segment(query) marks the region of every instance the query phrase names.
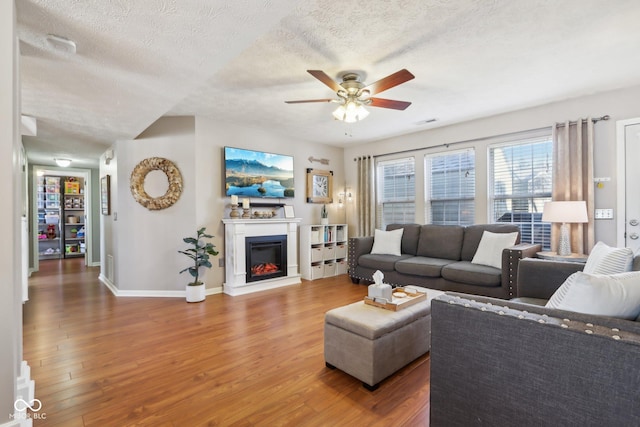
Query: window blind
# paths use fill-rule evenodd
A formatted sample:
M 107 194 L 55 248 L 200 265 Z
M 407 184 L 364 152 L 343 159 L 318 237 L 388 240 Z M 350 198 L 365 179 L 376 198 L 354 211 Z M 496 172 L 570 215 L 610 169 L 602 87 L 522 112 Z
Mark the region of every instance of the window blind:
M 544 203 L 551 200 L 552 190 L 552 141 L 550 136 L 489 146 L 489 206 L 491 219 L 496 222 L 511 223 L 519 225 L 521 232 L 521 242 L 526 243 L 540 243 L 546 251 L 550 249 L 550 224 L 541 222 Z
M 377 220 L 379 228 L 385 229 L 388 224 L 397 223 L 411 223 L 415 222 L 415 161 L 414 157 L 409 157 L 405 158 L 385 161 L 379 161 L 377 165 L 378 190 L 377 201 Z
M 469 225 L 474 223 L 475 217 L 475 153 L 473 149 L 454 152 L 440 153 L 425 155 L 425 189 L 426 193 L 425 216 L 428 223 L 446 225 Z

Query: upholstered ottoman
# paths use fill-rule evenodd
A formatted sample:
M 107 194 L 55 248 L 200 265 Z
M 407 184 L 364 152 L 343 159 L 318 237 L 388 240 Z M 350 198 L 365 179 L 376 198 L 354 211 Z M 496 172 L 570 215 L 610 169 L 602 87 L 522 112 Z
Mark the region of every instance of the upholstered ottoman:
M 421 288 L 427 292 L 427 299 L 421 302 L 397 311 L 392 311 L 368 305 L 361 301 L 331 310 L 325 314 L 324 337 L 324 354 L 327 367 L 339 369 L 362 381 L 366 389 L 375 390 L 381 381 L 430 350 L 431 300 L 444 292 Z

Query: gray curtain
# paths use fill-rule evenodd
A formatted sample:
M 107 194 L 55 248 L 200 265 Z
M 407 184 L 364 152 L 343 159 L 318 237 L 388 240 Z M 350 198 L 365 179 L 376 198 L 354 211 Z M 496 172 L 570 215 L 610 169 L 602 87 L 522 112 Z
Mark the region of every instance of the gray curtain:
M 575 122 L 556 123 L 552 131 L 554 164 L 553 173 L 553 189 L 552 200 L 557 201 L 586 201 L 589 222 L 584 224 L 571 224 L 571 246 L 573 252 L 588 254 L 594 244 L 594 192 L 593 169 L 593 149 L 594 139 L 592 118 L 580 119 Z M 553 248 L 557 247 L 560 231 L 560 224 L 553 224 L 551 243 Z
M 363 156 L 355 159 L 357 167 L 357 188 L 356 197 L 357 225 L 356 236 L 373 236 L 375 229 L 375 192 L 374 177 L 375 173 L 374 166 L 374 160 L 372 156 Z

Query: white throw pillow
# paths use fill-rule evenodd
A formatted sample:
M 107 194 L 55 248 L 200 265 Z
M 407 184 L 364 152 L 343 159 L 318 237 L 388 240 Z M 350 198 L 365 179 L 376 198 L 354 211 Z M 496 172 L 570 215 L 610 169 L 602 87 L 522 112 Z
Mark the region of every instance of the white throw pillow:
M 474 256 L 471 262 L 475 264 L 479 264 L 491 266 L 497 268 L 502 268 L 502 251 L 506 248 L 514 245 L 518 236 L 518 232 L 506 233 L 493 233 L 488 231 L 484 231 L 481 240 Z
M 602 242 L 598 242 L 593 248 L 587 259 L 583 272 L 591 274 L 604 274 L 611 275 L 631 271 L 633 258 L 633 251 L 629 248 L 619 248 L 611 247 Z
M 374 236 L 374 243 L 370 254 L 380 254 L 401 256 L 401 244 L 404 228 L 400 228 L 395 230 L 387 231 L 376 229 Z
M 546 305 L 546 307 L 588 314 L 614 317 L 625 319 L 636 319 L 640 314 L 640 271 L 634 271 L 611 275 L 588 274 L 583 272 L 577 272 L 571 275 L 552 296 Z

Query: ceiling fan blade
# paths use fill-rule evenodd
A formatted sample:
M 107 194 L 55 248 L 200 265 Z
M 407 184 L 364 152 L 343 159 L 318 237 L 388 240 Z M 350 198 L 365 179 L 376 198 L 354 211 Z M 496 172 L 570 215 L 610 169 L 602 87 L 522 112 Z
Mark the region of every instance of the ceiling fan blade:
M 363 91 L 368 90 L 372 96 L 373 95 L 389 89 L 396 86 L 406 82 L 416 77 L 406 69 L 403 69 L 386 77 L 363 88 Z
M 290 104 L 305 103 L 324 102 L 331 102 L 335 100 L 333 99 L 313 99 L 311 100 L 298 100 L 290 101 L 286 101 L 284 102 Z
M 387 108 L 391 109 L 400 110 L 404 110 L 411 105 L 411 102 L 393 100 L 380 98 L 370 98 L 371 102 L 369 105 L 375 107 Z
M 310 74 L 330 88 L 335 92 L 340 91 L 345 89 L 336 82 L 324 72 L 320 70 L 307 70 Z

